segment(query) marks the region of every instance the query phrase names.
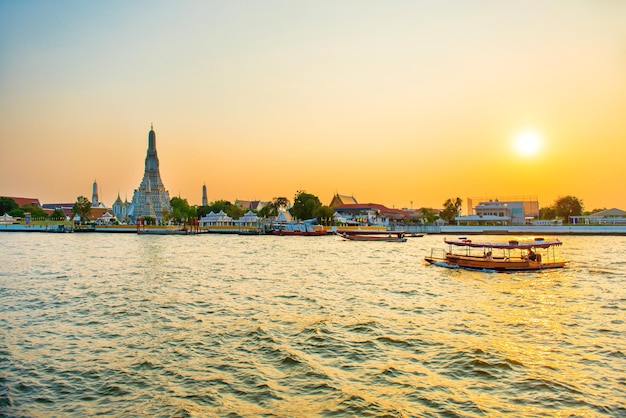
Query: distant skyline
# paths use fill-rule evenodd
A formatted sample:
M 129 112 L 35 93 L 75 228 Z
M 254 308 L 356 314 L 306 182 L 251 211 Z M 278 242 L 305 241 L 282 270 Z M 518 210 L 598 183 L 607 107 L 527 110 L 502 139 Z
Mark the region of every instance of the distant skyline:
M 626 144 L 626 2 L 609 0 L 499 1 L 192 1 L 0 1 L 0 195 L 40 198 L 41 203 L 73 202 L 79 194 L 91 198 L 92 182 L 97 180 L 100 200 L 110 206 L 118 195 L 129 200 L 142 180 L 150 123 L 154 124 L 162 180 L 169 192 L 199 206 L 206 183 L 208 200 L 268 200 L 306 190 L 328 204 L 335 193 L 355 196 L 360 203 L 375 202 L 391 207 L 440 207 L 447 198 L 467 197 L 536 196 L 543 208 L 561 196 L 573 195 L 583 200 L 586 211 L 601 207 L 626 209 L 626 195 L 622 189 Z

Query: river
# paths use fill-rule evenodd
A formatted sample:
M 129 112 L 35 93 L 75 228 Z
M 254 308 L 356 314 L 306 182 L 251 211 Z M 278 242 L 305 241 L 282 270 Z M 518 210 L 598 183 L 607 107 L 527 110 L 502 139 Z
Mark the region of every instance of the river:
M 456 270 L 424 265 L 422 260 L 432 247 L 443 247 L 442 236 L 430 235 L 403 243 L 348 242 L 336 237 L 291 237 L 219 235 L 178 236 L 140 236 L 133 234 L 0 233 L 0 416 L 215 416 L 250 417 L 325 416 L 332 417 L 373 416 L 626 416 L 626 237 L 563 237 L 562 255 L 571 261 L 566 269 L 529 273 L 505 274 Z

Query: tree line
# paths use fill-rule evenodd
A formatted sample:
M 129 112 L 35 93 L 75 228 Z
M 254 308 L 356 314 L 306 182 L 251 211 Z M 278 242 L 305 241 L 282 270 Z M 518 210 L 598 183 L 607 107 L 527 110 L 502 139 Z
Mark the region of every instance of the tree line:
M 258 210 L 251 210 L 258 216 L 262 218 L 268 218 L 278 216 L 279 212 L 285 210 L 289 212 L 294 218 L 302 220 L 317 218 L 319 224 L 330 225 L 333 221 L 334 210 L 327 206 L 323 205 L 318 197 L 305 191 L 297 191 L 292 202 L 286 197 L 274 197 L 269 203 Z M 203 217 L 211 212 L 218 213 L 222 211 L 230 217 L 234 219 L 239 219 L 249 210 L 238 205 L 225 200 L 217 200 L 205 206 L 198 206 L 190 205 L 186 199 L 176 197 L 171 199 L 172 211 L 172 219 L 177 220 Z
M 262 218 L 276 217 L 280 211 L 287 210 L 294 218 L 302 220 L 317 218 L 318 223 L 325 225 L 332 225 L 334 210 L 328 206 L 323 205 L 318 197 L 300 189 L 294 196 L 293 203 L 286 197 L 275 197 L 265 206 L 258 210 L 251 210 Z M 216 200 L 205 206 L 190 205 L 185 198 L 175 197 L 171 199 L 172 213 L 164 211 L 163 216 L 166 222 L 173 220 L 177 222 L 203 217 L 211 212 L 217 213 L 222 211 L 232 218 L 237 219 L 243 216 L 248 209 L 225 200 Z M 560 218 L 568 223 L 570 217 L 596 213 L 606 208 L 596 209 L 589 212 L 584 212 L 583 201 L 574 196 L 558 197 L 552 205 L 540 208 L 539 213 L 539 218 L 548 220 Z M 21 207 L 11 198 L 0 197 L 0 214 L 7 214 L 14 217 L 23 217 L 25 213 L 30 213 L 32 218 L 62 219 L 66 216 L 61 209 L 55 209 L 50 215 L 37 205 L 28 204 Z M 443 204 L 443 210 L 438 214 L 433 210 L 426 208 L 420 208 L 422 222 L 429 224 L 433 223 L 439 218 L 449 223 L 453 223 L 456 216 L 459 216 L 463 201 L 457 197 L 447 199 Z M 73 206 L 72 213 L 86 220 L 91 212 L 91 203 L 85 196 L 79 196 Z

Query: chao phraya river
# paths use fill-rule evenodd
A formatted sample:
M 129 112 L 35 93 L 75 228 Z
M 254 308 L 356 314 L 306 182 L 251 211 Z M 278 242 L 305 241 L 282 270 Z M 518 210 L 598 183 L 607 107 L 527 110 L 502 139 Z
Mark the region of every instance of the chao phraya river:
M 217 236 L 138 236 L 134 234 L 78 234 L 4 233 L 0 235 L 0 416 L 239 416 L 243 417 L 340 416 L 626 416 L 626 237 L 563 237 L 562 255 L 572 261 L 567 269 L 533 273 L 503 274 L 454 270 L 424 265 L 422 260 L 431 247 L 443 246 L 442 236 L 411 237 L 407 243 L 346 242 L 337 237 Z

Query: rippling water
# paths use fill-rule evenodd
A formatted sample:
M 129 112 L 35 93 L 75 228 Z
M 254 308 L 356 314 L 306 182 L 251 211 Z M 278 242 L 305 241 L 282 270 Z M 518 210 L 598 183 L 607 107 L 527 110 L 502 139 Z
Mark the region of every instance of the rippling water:
M 442 236 L 413 237 L 406 243 L 345 242 L 336 237 L 153 236 L 90 234 L 1 233 L 0 242 L 0 416 L 78 416 L 109 415 L 132 416 L 476 416 L 509 414 L 516 416 L 626 416 L 626 342 L 625 237 L 563 237 L 562 255 L 573 260 L 567 269 L 535 273 L 500 274 L 453 270 L 424 265 L 422 260 L 431 247 L 442 246 Z

